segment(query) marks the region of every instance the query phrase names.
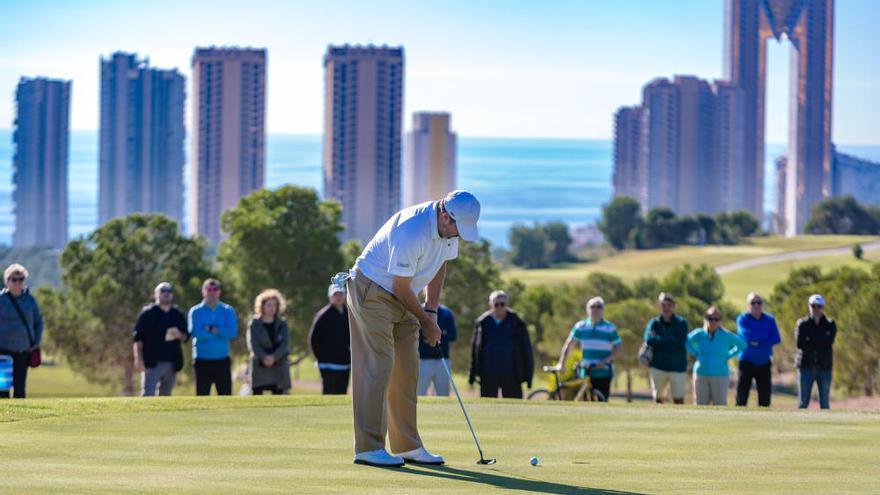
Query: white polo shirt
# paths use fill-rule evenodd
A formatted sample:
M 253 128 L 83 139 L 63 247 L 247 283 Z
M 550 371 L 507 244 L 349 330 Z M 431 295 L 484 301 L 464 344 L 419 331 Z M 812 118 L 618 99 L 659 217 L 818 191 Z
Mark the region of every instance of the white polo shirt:
M 437 229 L 438 201 L 424 203 L 401 210 L 390 218 L 373 237 L 355 263 L 355 269 L 388 291 L 393 293 L 392 276 L 413 277 L 412 284 L 413 291 L 418 293 L 433 279 L 445 261 L 455 259 L 458 253 L 458 238 L 445 239 L 440 237 Z

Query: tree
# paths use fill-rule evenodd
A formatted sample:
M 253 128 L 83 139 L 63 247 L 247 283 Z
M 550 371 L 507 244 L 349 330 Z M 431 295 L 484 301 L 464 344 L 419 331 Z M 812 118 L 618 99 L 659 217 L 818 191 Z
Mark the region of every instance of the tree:
M 851 195 L 847 195 L 824 200 L 814 205 L 810 210 L 810 217 L 805 226 L 805 232 L 813 234 L 831 234 L 872 235 L 880 233 L 880 224 L 873 211 L 856 201 Z
M 702 264 L 695 268 L 687 263 L 671 270 L 663 280 L 661 284 L 663 290 L 670 291 L 676 296 L 685 295 L 701 300 L 707 306 L 718 303 L 722 300 L 724 293 L 724 287 L 721 278 L 713 268 L 706 264 Z
M 488 309 L 488 296 L 494 290 L 504 288 L 501 278 L 499 265 L 492 259 L 490 243 L 484 239 L 473 243 L 459 242 L 458 258 L 447 263 L 447 272 L 441 302 L 452 310 L 457 323 L 458 337 L 456 345 L 461 351 L 452 354 L 453 366 L 460 370 L 467 369 L 470 356 L 470 345 L 475 319 Z
M 680 244 L 684 241 L 678 237 L 678 226 L 677 226 L 675 213 L 669 207 L 657 207 L 650 210 L 645 218 L 642 230 L 642 241 L 646 248 L 656 248 L 665 245 Z
M 617 196 L 610 202 L 603 206 L 602 218 L 597 225 L 604 235 L 606 240 L 616 249 L 620 250 L 625 248 L 630 240 L 632 233 L 638 226 L 641 215 L 639 202 L 634 198 L 625 196 Z
M 515 265 L 527 268 L 538 268 L 547 266 L 548 241 L 547 236 L 545 231 L 537 226 L 531 227 L 520 224 L 516 224 L 509 230 L 509 240 L 511 247 L 511 260 Z
M 181 237 L 176 223 L 164 216 L 136 214 L 110 221 L 84 238 L 70 241 L 61 256 L 63 291 L 41 291 L 52 346 L 66 358 L 73 370 L 95 383 L 110 385 L 124 383 L 123 393 L 133 394 L 132 329 L 140 310 L 152 299 L 152 290 L 161 280 L 174 284 L 176 303 L 184 308 L 199 300 L 200 283 L 211 274 L 206 260 L 204 240 Z
M 859 291 L 845 307 L 839 318 L 839 331 L 835 346 L 838 350 L 836 362 L 837 367 L 845 369 L 841 376 L 842 383 L 851 393 L 861 389 L 866 396 L 871 396 L 880 391 L 880 341 L 876 334 L 877 311 L 880 306 L 880 281 L 866 284 L 865 290 Z
M 729 244 L 734 244 L 740 241 L 741 238 L 753 235 L 758 233 L 760 228 L 759 222 L 750 212 L 743 210 L 739 210 L 732 212 L 725 212 L 719 213 L 716 217 L 716 221 L 718 225 L 719 235 L 722 241 Z
M 692 216 L 683 216 L 677 218 L 675 224 L 675 244 L 697 244 L 700 240 L 700 224 L 696 218 Z
M 650 302 L 644 299 L 629 299 L 608 304 L 605 313 L 605 318 L 614 323 L 621 340 L 621 351 L 615 361 L 615 368 L 619 371 L 623 371 L 626 378 L 626 392 L 628 401 L 632 401 L 632 371 L 638 369 L 638 351 L 643 340 L 643 335 L 647 322 L 655 316 L 655 308 Z
M 548 255 L 550 263 L 561 263 L 571 261 L 572 257 L 569 251 L 572 241 L 568 227 L 564 222 L 550 222 L 543 225 L 542 228 L 549 244 Z
M 352 239 L 344 242 L 340 249 L 342 257 L 342 266 L 350 269 L 363 251 L 364 247 L 360 241 L 356 239 Z
M 314 313 L 326 303 L 326 290 L 333 275 L 350 267 L 343 258 L 337 236 L 344 229 L 340 223 L 341 207 L 337 202 L 321 201 L 314 190 L 288 185 L 273 191 L 262 189 L 241 198 L 237 206 L 224 212 L 221 218 L 222 229 L 229 237 L 219 245 L 219 258 L 225 298 L 236 308 L 242 327 L 247 324 L 252 312 L 252 302 L 259 292 L 268 288 L 279 289 L 287 301 L 287 317 L 291 331 L 291 345 L 293 353 L 307 349 L 307 335 Z M 244 350 L 239 343 L 239 352 Z
M 702 243 L 715 243 L 719 242 L 717 235 L 718 224 L 715 218 L 706 214 L 700 213 L 695 216 L 696 223 L 698 223 L 701 234 L 701 239 Z

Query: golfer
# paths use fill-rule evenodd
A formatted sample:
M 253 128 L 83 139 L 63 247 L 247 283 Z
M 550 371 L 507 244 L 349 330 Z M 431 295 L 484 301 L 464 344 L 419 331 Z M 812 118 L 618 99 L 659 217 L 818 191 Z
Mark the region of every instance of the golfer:
M 350 273 L 334 276 L 334 283 L 346 283 L 351 338 L 355 463 L 376 466 L 402 466 L 405 462 L 440 465 L 444 462 L 441 456 L 430 454 L 423 446 L 417 430 L 417 385 L 419 373 L 418 339 L 420 325 L 427 343 L 436 347 L 442 337 L 437 322 L 437 310 L 446 273 L 446 261 L 458 257 L 458 236 L 467 241 L 478 240 L 477 222 L 480 214 L 480 203 L 470 192 L 459 190 L 450 193 L 442 200 L 424 203 L 399 211 L 386 222 L 367 245 Z M 426 300 L 422 306 L 417 294 L 426 287 Z M 386 432 L 389 438 L 392 455 L 385 450 Z

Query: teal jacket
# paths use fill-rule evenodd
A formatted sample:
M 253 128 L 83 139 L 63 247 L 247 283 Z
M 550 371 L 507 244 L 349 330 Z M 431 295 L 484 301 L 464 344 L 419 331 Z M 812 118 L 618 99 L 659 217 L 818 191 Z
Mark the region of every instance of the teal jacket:
M 671 320 L 668 324 L 663 322 L 660 316 L 654 318 L 648 322 L 644 335 L 644 341 L 653 349 L 653 356 L 650 366 L 656 369 L 669 372 L 685 372 L 687 368 L 687 352 L 685 347 L 688 334 L 688 324 L 685 319 L 677 315 L 673 315 Z
M 738 335 L 719 327 L 712 336 L 703 328 L 698 328 L 689 333 L 686 346 L 689 353 L 697 359 L 692 370 L 697 376 L 728 376 L 728 361 L 740 353 L 748 344 Z

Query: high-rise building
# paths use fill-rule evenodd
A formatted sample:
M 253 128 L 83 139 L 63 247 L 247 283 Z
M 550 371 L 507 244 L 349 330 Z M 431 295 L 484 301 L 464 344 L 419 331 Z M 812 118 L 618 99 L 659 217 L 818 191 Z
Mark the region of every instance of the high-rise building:
M 681 215 L 691 215 L 696 213 L 717 211 L 724 208 L 716 196 L 708 192 L 717 189 L 712 180 L 717 174 L 713 169 L 712 157 L 714 104 L 713 92 L 710 85 L 707 81 L 691 76 L 675 76 L 673 83 L 679 94 L 678 99 L 677 123 L 678 145 L 677 195 L 676 212 Z
M 15 247 L 64 247 L 68 238 L 68 152 L 71 81 L 55 80 L 43 78 L 21 78 L 16 89 L 16 103 L 17 107 L 14 136 L 13 179 L 14 187 L 13 198 L 16 221 L 13 242 Z
M 207 238 L 214 245 L 222 239 L 219 218 L 225 210 L 236 206 L 240 198 L 264 186 L 266 78 L 266 49 L 209 47 L 196 49 L 192 59 L 193 79 L 192 163 L 190 231 Z
M 858 202 L 880 206 L 880 163 L 860 158 L 833 150 L 832 185 L 832 196 L 852 195 Z
M 833 0 L 725 0 L 725 78 L 745 91 L 745 159 L 755 187 L 746 192 L 755 211 L 761 211 L 763 193 L 761 172 L 763 168 L 766 70 L 766 42 L 770 37 L 780 40 L 785 36 L 791 41 L 791 80 L 789 138 L 789 149 L 787 155 L 786 234 L 792 235 L 802 232 L 812 205 L 831 195 L 831 114 L 833 35 Z
M 184 113 L 185 85 L 184 78 L 176 69 L 168 70 L 150 68 L 148 60 L 139 60 L 135 54 L 118 52 L 100 61 L 101 77 L 99 170 L 99 222 L 103 224 L 111 219 L 137 212 L 162 213 L 179 223 L 183 222 L 184 212 L 183 168 L 184 164 Z
M 645 161 L 645 173 L 647 192 L 647 203 L 644 208 L 649 209 L 661 206 L 676 208 L 678 195 L 678 162 L 680 141 L 678 132 L 679 110 L 679 90 L 667 79 L 658 77 L 643 88 L 643 113 L 646 151 L 644 155 Z
M 367 242 L 391 215 L 401 207 L 401 152 L 404 70 L 404 51 L 402 47 L 349 46 L 329 46 L 324 58 L 325 78 L 325 103 L 323 155 L 324 197 L 342 203 L 342 220 L 346 227 L 342 237 Z
M 726 81 L 715 81 L 713 85 L 714 97 L 714 108 L 712 165 L 709 177 L 712 192 L 717 190 L 720 194 L 708 204 L 705 213 L 717 213 L 722 211 L 743 210 L 750 211 L 756 218 L 761 219 L 763 212 L 752 209 L 756 206 L 750 199 L 753 195 L 750 190 L 755 187 L 754 168 L 747 167 L 744 157 L 745 124 L 744 119 L 744 93 L 742 89 Z
M 410 206 L 424 202 L 442 198 L 450 191 L 456 189 L 456 134 L 450 130 L 450 113 L 416 112 L 413 116 L 413 127 L 407 138 L 407 149 L 404 175 L 405 185 L 405 206 Z
M 785 233 L 786 214 L 785 210 L 786 206 L 786 199 L 785 201 L 786 189 L 787 157 L 784 154 L 775 159 L 775 184 L 776 202 L 774 214 L 774 231 L 779 234 Z
M 629 196 L 635 198 L 643 206 L 647 205 L 647 185 L 644 174 L 644 167 L 645 160 L 643 156 L 644 145 L 643 140 L 643 114 L 641 106 L 632 106 L 630 107 L 622 107 L 615 113 L 615 135 L 613 184 L 616 196 Z

